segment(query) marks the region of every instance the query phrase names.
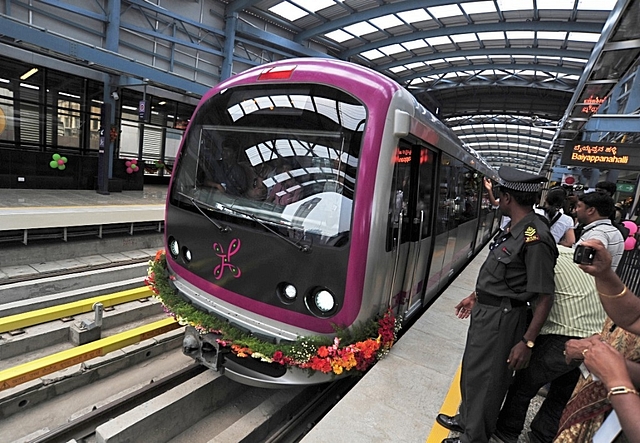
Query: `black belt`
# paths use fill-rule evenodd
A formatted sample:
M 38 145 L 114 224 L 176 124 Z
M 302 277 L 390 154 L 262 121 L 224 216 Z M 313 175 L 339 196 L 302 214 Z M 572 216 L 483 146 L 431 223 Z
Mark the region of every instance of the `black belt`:
M 484 292 L 476 291 L 476 296 L 479 303 L 491 306 L 500 307 L 502 304 L 502 302 L 505 297 L 498 297 Z M 510 302 L 512 307 L 520 307 L 528 305 L 526 301 L 519 300 L 511 298 L 508 298 Z

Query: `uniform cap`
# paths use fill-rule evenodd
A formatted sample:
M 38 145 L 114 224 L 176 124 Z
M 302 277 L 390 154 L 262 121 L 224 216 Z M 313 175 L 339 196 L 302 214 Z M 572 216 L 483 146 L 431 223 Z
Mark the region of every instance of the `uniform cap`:
M 517 191 L 531 193 L 535 193 L 539 191 L 542 183 L 548 180 L 543 176 L 532 174 L 518 170 L 512 167 L 501 166 L 498 173 L 500 180 L 500 184 L 502 187 Z

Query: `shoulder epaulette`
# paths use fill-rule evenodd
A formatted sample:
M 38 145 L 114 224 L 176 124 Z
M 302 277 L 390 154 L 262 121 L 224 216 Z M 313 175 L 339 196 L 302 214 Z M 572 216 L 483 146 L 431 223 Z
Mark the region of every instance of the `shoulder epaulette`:
M 540 241 L 540 237 L 536 228 L 535 224 L 531 223 L 526 226 L 524 230 L 524 240 L 525 244 L 529 244 L 535 242 Z

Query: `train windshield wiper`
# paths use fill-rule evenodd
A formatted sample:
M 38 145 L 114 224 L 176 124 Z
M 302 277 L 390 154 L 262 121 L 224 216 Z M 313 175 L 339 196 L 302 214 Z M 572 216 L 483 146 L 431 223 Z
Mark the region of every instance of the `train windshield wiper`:
M 311 252 L 311 246 L 306 244 L 301 244 L 293 241 L 273 228 L 267 223 L 262 220 L 253 214 L 242 211 L 235 208 L 230 207 L 220 203 L 216 203 L 224 209 L 242 216 L 249 218 L 253 220 L 283 240 L 292 245 L 302 252 Z M 286 224 L 285 226 L 289 228 L 293 228 L 293 226 Z
M 198 211 L 221 232 L 228 232 L 232 230 L 228 226 L 224 226 L 214 220 L 208 216 L 202 208 L 202 207 L 213 210 L 216 210 L 216 208 L 204 202 L 203 202 L 181 192 L 178 192 L 178 194 L 185 198 L 189 200 Z

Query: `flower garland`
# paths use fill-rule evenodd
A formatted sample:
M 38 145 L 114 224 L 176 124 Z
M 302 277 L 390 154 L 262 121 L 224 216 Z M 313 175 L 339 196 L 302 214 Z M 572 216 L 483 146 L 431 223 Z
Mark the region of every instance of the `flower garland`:
M 276 363 L 286 366 L 339 375 L 346 371 L 363 373 L 377 361 L 387 355 L 396 338 L 402 322 L 389 309 L 379 318 L 374 319 L 350 331 L 336 328 L 336 336 L 332 340 L 323 336 L 300 337 L 298 341 L 292 344 L 272 344 L 242 331 L 223 320 L 196 309 L 180 296 L 170 282 L 174 279 L 167 270 L 165 253 L 161 249 L 149 264 L 148 275 L 145 282 L 162 304 L 167 312 L 175 318 L 180 324 L 193 326 L 202 333 L 212 332 L 220 336 L 218 343 L 222 346 L 226 347 L 238 357 L 252 357 L 268 363 Z

